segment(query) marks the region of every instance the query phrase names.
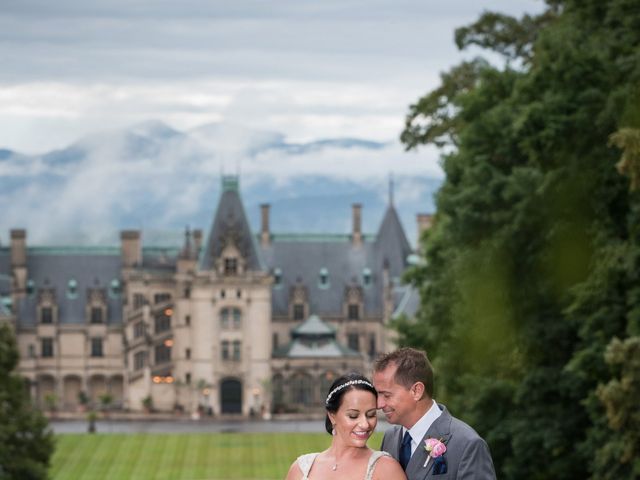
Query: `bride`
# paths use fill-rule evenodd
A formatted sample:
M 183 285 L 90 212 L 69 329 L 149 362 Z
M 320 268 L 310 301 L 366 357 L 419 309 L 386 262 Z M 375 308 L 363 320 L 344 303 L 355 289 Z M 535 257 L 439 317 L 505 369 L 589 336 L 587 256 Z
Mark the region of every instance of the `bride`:
M 399 463 L 385 452 L 371 450 L 365 443 L 373 433 L 377 423 L 377 391 L 366 377 L 356 373 L 351 373 L 338 378 L 331 386 L 325 403 L 327 413 L 325 424 L 327 432 L 332 434 L 332 442 L 328 449 L 319 453 L 312 453 L 300 456 L 291 466 L 285 480 L 318 480 L 334 478 L 360 480 L 381 480 L 385 479 L 406 480 L 406 476 Z

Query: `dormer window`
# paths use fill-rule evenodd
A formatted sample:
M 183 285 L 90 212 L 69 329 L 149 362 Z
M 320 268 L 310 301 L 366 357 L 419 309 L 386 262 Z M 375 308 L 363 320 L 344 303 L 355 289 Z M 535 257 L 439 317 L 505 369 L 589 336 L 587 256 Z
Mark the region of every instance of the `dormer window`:
M 78 281 L 72 278 L 68 282 L 66 295 L 67 293 L 67 298 L 72 299 L 76 299 L 78 296 Z
M 364 308 L 363 288 L 354 284 L 345 288 L 344 306 L 344 310 L 347 320 L 358 320 L 361 318 Z
M 233 257 L 228 257 L 224 259 L 224 274 L 227 275 L 235 275 L 237 272 L 237 259 Z
M 53 309 L 50 307 L 42 307 L 41 310 L 41 323 L 44 324 L 52 324 L 53 322 Z
M 236 241 L 232 238 L 226 238 L 226 244 L 220 253 L 218 257 L 215 258 L 216 269 L 219 275 L 224 276 L 235 276 L 244 274 L 246 269 L 246 261 L 240 249 L 236 245 Z
M 324 289 L 329 288 L 329 283 L 328 270 L 325 268 L 321 268 L 319 274 L 319 287 Z
M 114 279 L 110 282 L 109 295 L 110 297 L 114 299 L 119 298 L 121 294 L 121 289 L 120 282 L 118 279 Z
M 300 303 L 297 303 L 293 305 L 293 319 L 296 320 L 303 320 L 304 318 L 305 309 L 304 308 L 304 304 Z
M 300 321 L 305 319 L 308 314 L 309 308 L 307 289 L 298 280 L 298 284 L 291 287 L 290 291 L 289 306 L 289 311 L 292 319 Z
M 102 324 L 104 320 L 103 319 L 103 308 L 95 306 L 91 308 L 91 315 L 90 320 L 92 324 Z
M 107 295 L 106 289 L 96 288 L 87 288 L 87 303 L 85 313 L 87 320 L 90 324 L 101 324 L 106 323 L 107 309 L 106 299 Z
M 273 272 L 274 278 L 274 287 L 281 287 L 282 285 L 282 270 L 279 268 L 275 268 Z
M 364 268 L 362 272 L 362 280 L 363 284 L 365 287 L 369 287 L 372 283 L 372 277 L 371 270 L 368 268 Z

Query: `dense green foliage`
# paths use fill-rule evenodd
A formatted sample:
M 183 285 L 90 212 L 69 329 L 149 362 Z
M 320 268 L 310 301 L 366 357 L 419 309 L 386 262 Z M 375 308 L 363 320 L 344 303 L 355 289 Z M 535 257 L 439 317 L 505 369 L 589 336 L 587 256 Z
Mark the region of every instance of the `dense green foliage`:
M 18 352 L 13 331 L 7 324 L 0 324 L 0 480 L 38 480 L 48 478 L 47 471 L 50 457 L 53 452 L 53 437 L 47 426 L 47 421 L 38 411 L 33 409 L 29 400 L 23 379 L 14 373 L 18 360 Z
M 62 435 L 57 438 L 56 452 L 52 460 L 52 476 L 54 480 L 88 479 L 95 480 L 126 479 L 130 480 L 167 479 L 197 479 L 223 480 L 239 479 L 272 480 L 284 478 L 291 464 L 299 455 L 324 450 L 329 446 L 331 439 L 326 433 L 219 433 L 215 434 L 147 434 L 127 435 L 118 434 L 76 435 Z M 377 432 L 368 444 L 373 448 L 379 448 L 382 435 Z
M 402 343 L 427 349 L 437 371 L 436 397 L 476 428 L 489 442 L 500 479 L 638 478 L 640 445 L 638 405 L 640 310 L 640 5 L 637 0 L 548 0 L 546 13 L 517 20 L 503 15 L 486 13 L 474 24 L 456 31 L 458 46 L 479 45 L 505 55 L 505 66 L 496 67 L 481 59 L 461 64 L 442 76 L 442 85 L 411 106 L 402 139 L 408 149 L 429 143 L 444 147 L 442 164 L 447 178 L 437 196 L 435 224 L 423 239 L 427 262 L 411 271 L 408 277 L 421 291 L 422 303 L 417 322 L 398 321 Z

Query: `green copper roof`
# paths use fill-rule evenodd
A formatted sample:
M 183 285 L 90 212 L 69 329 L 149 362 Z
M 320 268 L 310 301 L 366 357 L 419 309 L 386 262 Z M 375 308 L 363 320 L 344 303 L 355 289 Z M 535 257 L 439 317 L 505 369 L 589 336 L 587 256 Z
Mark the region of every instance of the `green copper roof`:
M 120 255 L 120 247 L 106 246 L 36 246 L 34 247 L 28 247 L 27 250 L 28 254 L 45 255 Z
M 92 255 L 119 256 L 121 252 L 120 246 L 34 246 L 27 248 L 28 254 L 41 255 Z M 169 247 L 153 246 L 142 248 L 144 254 L 152 255 L 157 254 L 163 254 L 173 256 L 177 255 L 180 249 L 174 246 Z
M 222 188 L 223 192 L 226 191 L 239 191 L 239 177 L 234 175 L 226 175 L 222 177 Z
M 313 233 L 275 233 L 271 235 L 271 242 L 326 242 L 345 243 L 351 241 L 351 235 L 347 234 L 335 234 Z M 366 241 L 373 241 L 376 237 L 373 235 L 363 235 L 363 239 Z M 257 235 L 255 236 L 258 238 L 261 236 Z

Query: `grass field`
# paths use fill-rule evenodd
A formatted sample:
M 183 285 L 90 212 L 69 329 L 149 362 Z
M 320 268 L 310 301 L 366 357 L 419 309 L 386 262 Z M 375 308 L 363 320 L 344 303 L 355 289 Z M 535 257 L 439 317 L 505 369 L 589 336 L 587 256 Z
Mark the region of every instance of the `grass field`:
M 93 480 L 107 479 L 111 480 L 130 479 L 146 480 L 159 479 L 217 480 L 230 479 L 262 480 L 283 479 L 292 461 L 300 454 L 324 450 L 330 443 L 330 436 L 326 434 L 303 433 L 217 433 L 213 434 L 95 434 L 66 434 L 56 436 L 56 450 L 52 459 L 51 478 L 55 480 L 70 480 L 74 479 Z M 379 448 L 382 434 L 376 433 L 369 443 L 372 448 Z

